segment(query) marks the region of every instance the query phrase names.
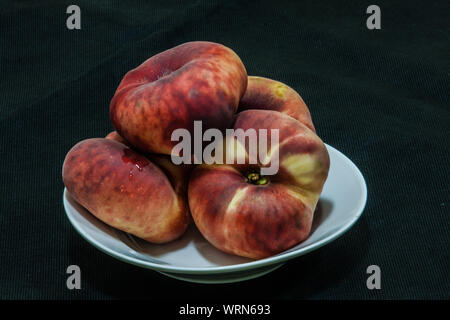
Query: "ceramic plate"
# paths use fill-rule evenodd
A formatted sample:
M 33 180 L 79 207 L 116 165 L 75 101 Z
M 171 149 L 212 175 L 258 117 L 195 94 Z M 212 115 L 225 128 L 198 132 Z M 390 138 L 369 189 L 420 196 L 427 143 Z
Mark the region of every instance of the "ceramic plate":
M 102 251 L 125 262 L 154 270 L 174 278 L 187 281 L 205 283 L 221 283 L 241 281 L 261 276 L 276 269 L 289 260 L 319 248 L 339 237 L 351 227 L 362 214 L 367 198 L 367 190 L 364 178 L 356 166 L 344 155 L 333 147 L 327 145 L 331 163 L 328 178 L 326 182 L 316 210 L 310 235 L 304 242 L 282 253 L 264 259 L 254 260 L 236 256 L 222 252 L 210 245 L 202 236 L 193 224 L 181 238 L 168 244 L 158 245 L 149 243 L 106 225 L 92 215 L 74 200 L 68 192 L 64 189 L 63 202 L 67 216 L 75 229 L 90 243 Z

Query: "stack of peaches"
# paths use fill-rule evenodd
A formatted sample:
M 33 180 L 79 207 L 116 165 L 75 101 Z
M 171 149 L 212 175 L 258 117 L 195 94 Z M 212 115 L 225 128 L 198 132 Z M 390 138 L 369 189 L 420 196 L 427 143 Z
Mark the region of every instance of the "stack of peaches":
M 204 237 L 216 248 L 235 255 L 258 259 L 282 252 L 304 241 L 309 235 L 315 209 L 328 173 L 330 161 L 326 147 L 316 133 L 308 108 L 298 93 L 283 83 L 262 77 L 248 76 L 244 65 L 235 52 L 220 44 L 209 42 L 188 42 L 153 56 L 124 76 L 110 104 L 110 117 L 115 130 L 103 138 L 86 139 L 76 144 L 66 155 L 62 175 L 65 186 L 74 199 L 104 223 L 150 242 L 163 245 L 182 236 L 192 221 Z M 278 142 L 270 145 L 268 156 L 277 151 L 277 172 L 271 175 L 261 175 L 261 169 L 270 165 L 269 161 L 259 161 L 251 164 L 240 161 L 192 164 L 174 164 L 173 150 L 177 143 L 172 136 L 175 129 L 185 129 L 194 136 L 194 124 L 200 120 L 203 130 L 214 129 L 224 132 L 228 129 L 256 130 L 265 129 L 270 133 L 275 128 L 278 133 Z M 246 158 L 251 146 L 243 144 L 236 153 Z

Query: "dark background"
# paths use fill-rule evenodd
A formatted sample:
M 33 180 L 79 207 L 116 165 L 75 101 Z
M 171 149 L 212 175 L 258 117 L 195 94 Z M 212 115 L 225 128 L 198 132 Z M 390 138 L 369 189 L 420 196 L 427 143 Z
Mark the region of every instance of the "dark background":
M 250 1 L 84 1 L 17 1 L 0 3 L 0 150 L 1 154 L 0 213 L 0 299 L 114 299 L 118 298 L 209 299 L 450 299 L 449 256 L 449 180 L 450 6 L 448 1 L 270 1 L 254 3 Z M 150 56 L 184 42 L 193 40 L 207 40 L 223 43 L 238 53 L 250 74 L 274 78 L 291 86 L 299 92 L 310 108 L 317 131 L 324 141 L 346 154 L 362 171 L 368 186 L 368 202 L 362 218 L 341 238 L 316 251 L 291 261 L 273 273 L 247 282 L 214 286 L 185 283 L 118 261 L 97 250 L 80 237 L 70 224 L 63 210 L 61 169 L 65 154 L 77 142 L 86 138 L 103 136 L 112 129 L 109 120 L 109 103 L 122 76 Z M 82 272 L 82 289 L 70 291 L 66 288 L 66 267 L 72 264 L 80 265 Z M 366 289 L 366 267 L 372 264 L 380 265 L 382 290 Z M 368 30 L 366 8 L 373 3 L 381 7 L 381 30 Z M 68 30 L 66 9 L 72 3 L 81 7 L 81 30 Z

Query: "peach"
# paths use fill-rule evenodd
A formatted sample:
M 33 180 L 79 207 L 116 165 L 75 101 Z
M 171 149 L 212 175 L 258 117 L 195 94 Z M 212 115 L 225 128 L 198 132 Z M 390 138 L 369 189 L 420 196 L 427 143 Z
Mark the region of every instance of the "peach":
M 202 121 L 204 129 L 215 128 L 223 130 L 231 124 L 233 116 L 237 109 L 239 101 L 246 89 L 247 83 L 247 74 L 245 68 L 240 59 L 231 49 L 216 43 L 199 41 L 186 43 L 160 53 L 150 58 L 139 66 L 126 74 L 120 84 L 110 104 L 110 118 L 116 130 L 124 139 L 143 152 L 152 153 L 171 154 L 172 147 L 177 143 L 171 140 L 172 132 L 177 129 L 187 129 L 192 135 L 194 121 Z
M 251 109 L 274 110 L 288 115 L 299 121 L 313 131 L 315 130 L 309 110 L 300 95 L 295 90 L 283 83 L 268 78 L 253 76 L 248 76 L 248 82 L 247 89 L 239 104 L 238 112 Z
M 67 154 L 64 162 L 62 175 L 65 186 L 74 199 L 99 219 L 111 226 L 153 243 L 164 243 L 180 237 L 185 231 L 190 221 L 190 216 L 186 202 L 183 184 L 173 185 L 164 171 L 148 159 L 125 145 L 111 139 L 96 138 L 80 141 Z
M 247 130 L 251 128 L 256 130 L 267 129 L 269 133 L 274 129 L 278 130 L 279 138 L 278 144 L 271 145 L 267 154 L 272 162 L 274 153 L 278 150 L 279 170 L 275 175 L 265 176 L 260 175 L 260 169 L 269 164 L 258 161 L 255 165 L 244 164 L 202 165 L 195 167 L 189 182 L 188 195 L 190 210 L 196 225 L 205 238 L 217 248 L 226 252 L 251 258 L 262 258 L 279 253 L 305 240 L 309 235 L 315 208 L 329 171 L 329 155 L 323 142 L 311 129 L 293 118 L 277 111 L 261 110 L 247 110 L 238 114 L 233 128 Z M 242 153 L 249 154 L 248 143 L 237 148 Z

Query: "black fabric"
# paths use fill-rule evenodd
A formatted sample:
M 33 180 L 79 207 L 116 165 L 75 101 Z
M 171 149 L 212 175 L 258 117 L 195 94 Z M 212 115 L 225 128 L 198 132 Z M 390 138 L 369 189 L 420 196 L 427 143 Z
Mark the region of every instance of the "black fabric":
M 376 1 L 381 10 L 381 30 L 368 30 L 366 9 L 372 1 L 269 1 L 254 3 L 250 1 L 74 1 L 81 9 L 81 30 L 68 30 L 66 9 L 73 1 L 2 1 L 0 8 L 0 63 L 1 79 L 0 128 L 1 172 L 0 195 L 0 299 L 58 299 L 175 298 L 334 299 L 446 299 L 450 297 L 449 260 L 449 96 L 450 90 L 449 1 Z M 324 141 L 346 154 L 361 169 L 368 186 L 368 202 L 362 217 L 344 236 L 320 249 L 291 261 L 273 273 L 247 282 L 214 286 L 184 283 L 117 260 L 95 249 L 77 234 L 66 217 L 63 209 L 61 169 L 65 154 L 77 142 L 86 138 L 103 136 L 112 129 L 109 119 L 109 103 L 122 76 L 150 56 L 181 43 L 193 40 L 207 40 L 225 44 L 239 54 L 250 74 L 268 77 L 287 83 L 299 92 L 310 108 L 317 131 Z M 82 269 L 82 290 L 66 289 L 66 267 L 73 263 Z M 373 264 L 381 267 L 381 290 L 368 290 L 366 268 Z

